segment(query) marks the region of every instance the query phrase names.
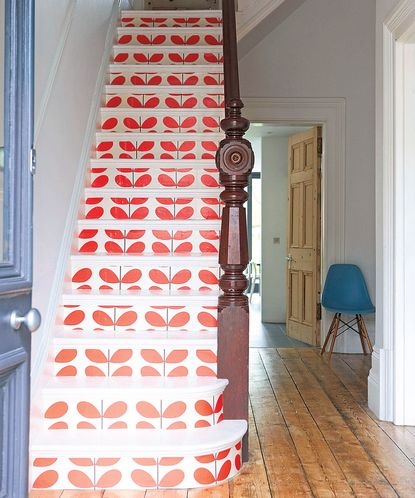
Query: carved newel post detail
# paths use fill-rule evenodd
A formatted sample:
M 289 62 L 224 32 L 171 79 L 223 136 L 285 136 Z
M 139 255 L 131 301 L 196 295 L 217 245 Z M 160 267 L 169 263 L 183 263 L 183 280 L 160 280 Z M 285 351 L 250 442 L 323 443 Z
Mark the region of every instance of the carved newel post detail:
M 246 216 L 244 205 L 248 198 L 248 194 L 246 190 L 254 162 L 254 157 L 250 142 L 242 138 L 249 127 L 249 121 L 241 116 L 242 100 L 235 99 L 230 102 L 228 115 L 221 123 L 221 127 L 226 134 L 226 139 L 221 141 L 216 157 L 216 164 L 219 171 L 220 182 L 225 189 L 220 196 L 225 205 L 222 214 L 222 223 L 219 256 L 219 262 L 223 271 L 219 286 L 223 292 L 219 299 L 219 310 L 234 305 L 244 308 L 248 312 L 248 298 L 244 293 L 249 283 L 243 273 L 249 261 Z
M 254 161 L 254 157 L 250 142 L 244 139 L 243 135 L 249 129 L 249 121 L 241 116 L 242 102 L 238 97 L 227 102 L 226 117 L 221 121 L 221 126 L 227 137 L 221 141 L 216 157 L 216 163 L 219 173 L 221 185 L 226 188 L 221 194 L 223 205 L 219 258 L 222 274 L 219 285 L 223 293 L 219 298 L 218 329 L 218 377 L 229 379 L 229 384 L 224 394 L 224 415 L 226 419 L 248 419 L 249 307 L 248 297 L 244 293 L 248 285 L 244 272 L 249 261 L 245 203 L 249 197 L 246 189 Z M 244 437 L 243 460 L 248 461 L 247 436 Z

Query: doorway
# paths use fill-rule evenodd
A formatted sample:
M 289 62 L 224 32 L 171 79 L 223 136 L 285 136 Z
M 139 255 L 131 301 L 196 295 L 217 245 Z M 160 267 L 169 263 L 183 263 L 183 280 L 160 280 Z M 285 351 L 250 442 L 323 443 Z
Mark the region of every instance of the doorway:
M 287 311 L 290 304 L 287 275 L 289 263 L 286 258 L 288 254 L 288 236 L 289 204 L 288 198 L 289 158 L 289 145 L 290 137 L 298 136 L 310 130 L 313 125 L 272 124 L 253 122 L 247 135 L 255 152 L 255 166 L 250 180 L 249 189 L 250 196 L 247 208 L 249 240 L 251 259 L 249 275 L 250 279 L 249 297 L 251 304 L 251 345 L 259 347 L 304 347 L 306 343 L 298 340 L 295 332 L 287 331 Z M 319 329 L 315 340 L 306 340 L 311 345 L 319 345 L 320 334 Z M 295 216 L 300 216 L 299 211 Z

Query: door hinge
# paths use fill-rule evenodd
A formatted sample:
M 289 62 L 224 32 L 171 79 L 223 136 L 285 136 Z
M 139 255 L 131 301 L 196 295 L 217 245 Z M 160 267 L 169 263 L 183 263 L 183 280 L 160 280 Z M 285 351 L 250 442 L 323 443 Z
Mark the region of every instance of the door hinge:
M 36 150 L 33 146 L 30 151 L 30 172 L 33 177 L 36 173 L 37 164 L 36 163 Z
M 323 150 L 323 144 L 322 137 L 318 137 L 317 140 L 317 152 L 319 156 L 322 156 Z
M 316 318 L 318 321 L 321 320 L 322 316 L 322 308 L 321 303 L 317 303 L 316 310 Z

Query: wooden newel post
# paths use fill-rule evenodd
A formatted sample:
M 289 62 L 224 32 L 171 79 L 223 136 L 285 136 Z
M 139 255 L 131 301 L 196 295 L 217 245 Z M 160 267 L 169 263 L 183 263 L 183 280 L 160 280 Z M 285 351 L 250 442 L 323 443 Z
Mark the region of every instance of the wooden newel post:
M 248 285 L 247 279 L 243 273 L 249 261 L 246 215 L 244 204 L 248 198 L 246 190 L 254 162 L 254 157 L 250 142 L 244 139 L 243 135 L 249 129 L 249 121 L 241 116 L 242 102 L 238 97 L 227 102 L 226 117 L 221 121 L 221 126 L 227 137 L 221 141 L 216 157 L 216 164 L 219 171 L 220 181 L 225 190 L 220 194 L 224 205 L 222 216 L 221 235 L 219 253 L 219 261 L 222 271 L 219 285 L 223 293 L 219 298 L 218 327 L 218 378 L 228 378 L 229 384 L 224 393 L 224 419 L 248 419 L 249 331 L 249 305 L 248 298 L 244 293 Z M 243 447 L 243 460 L 248 461 L 248 439 L 245 435 Z

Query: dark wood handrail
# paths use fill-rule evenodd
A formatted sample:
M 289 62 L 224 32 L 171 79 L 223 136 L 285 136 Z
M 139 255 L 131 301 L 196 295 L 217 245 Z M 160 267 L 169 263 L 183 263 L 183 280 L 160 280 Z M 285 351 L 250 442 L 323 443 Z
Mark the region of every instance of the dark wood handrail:
M 227 137 L 220 142 L 216 157 L 216 161 L 221 184 L 225 188 L 220 197 L 224 203 L 220 238 L 219 261 L 222 271 L 219 285 L 222 291 L 218 305 L 218 377 L 229 379 L 229 384 L 224 394 L 224 415 L 226 419 L 248 419 L 248 373 L 249 351 L 249 303 L 245 293 L 248 283 L 244 273 L 249 261 L 246 215 L 244 204 L 248 200 L 247 186 L 254 162 L 254 157 L 250 142 L 243 137 L 249 126 L 249 121 L 241 115 L 243 104 L 240 98 L 237 51 L 235 8 L 235 0 L 223 0 L 223 43 L 224 59 L 225 117 L 221 122 L 221 127 Z M 243 460 L 248 461 L 248 440 L 246 435 L 243 444 Z
M 223 35 L 224 57 L 224 72 L 225 78 L 224 82 L 225 92 L 225 103 L 227 104 L 234 99 L 240 99 L 239 76 L 238 64 L 237 47 L 236 22 L 235 9 L 235 4 L 234 0 L 223 0 L 222 13 L 223 11 Z M 228 104 L 225 109 L 229 109 Z

